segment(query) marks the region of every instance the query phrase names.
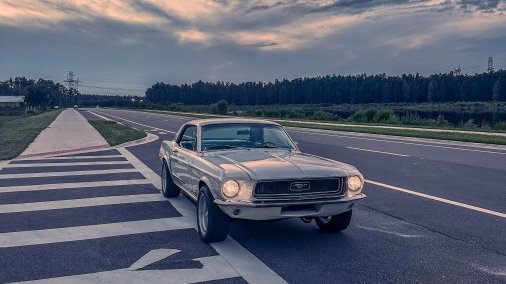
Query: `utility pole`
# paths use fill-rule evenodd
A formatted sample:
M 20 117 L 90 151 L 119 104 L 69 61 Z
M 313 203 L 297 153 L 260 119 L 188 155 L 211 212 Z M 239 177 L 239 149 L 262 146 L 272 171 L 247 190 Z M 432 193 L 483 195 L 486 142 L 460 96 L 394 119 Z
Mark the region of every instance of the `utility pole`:
M 68 71 L 66 75 L 66 79 L 63 81 L 66 83 L 68 90 L 73 89 L 74 89 L 78 90 L 79 84 L 82 82 L 78 79 L 80 78 L 75 78 L 75 75 L 73 71 Z
M 462 70 L 460 65 L 459 64 L 458 68 L 455 68 L 452 73 L 453 75 L 458 76 L 462 75 Z
M 488 62 L 488 66 L 487 70 L 490 74 L 491 73 L 494 71 L 493 62 L 493 57 L 489 57 Z

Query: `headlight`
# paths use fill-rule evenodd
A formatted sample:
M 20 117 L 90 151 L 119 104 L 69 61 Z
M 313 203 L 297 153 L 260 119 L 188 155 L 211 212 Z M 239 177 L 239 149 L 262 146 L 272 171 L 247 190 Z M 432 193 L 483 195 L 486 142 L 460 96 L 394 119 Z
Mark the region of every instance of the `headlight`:
M 348 179 L 348 191 L 352 194 L 358 194 L 361 192 L 363 185 L 363 178 L 357 175 L 358 176 L 349 176 Z
M 222 184 L 222 191 L 223 195 L 229 198 L 235 197 L 239 193 L 240 189 L 239 183 L 237 181 L 233 180 L 229 180 Z

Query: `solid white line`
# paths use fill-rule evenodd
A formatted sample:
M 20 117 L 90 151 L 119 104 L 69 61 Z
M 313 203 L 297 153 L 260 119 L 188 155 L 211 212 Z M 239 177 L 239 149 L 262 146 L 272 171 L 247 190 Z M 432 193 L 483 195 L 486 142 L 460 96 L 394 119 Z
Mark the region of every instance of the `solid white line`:
M 313 134 L 327 136 L 345 138 L 365 140 L 384 142 L 402 144 L 420 146 L 439 148 L 467 151 L 485 153 L 495 154 L 506 155 L 506 152 L 501 152 L 482 150 L 464 148 L 445 146 L 418 143 L 410 142 L 397 141 L 386 139 L 382 139 L 370 138 L 350 136 L 345 135 L 335 134 L 322 133 L 314 131 L 308 131 L 294 130 L 292 127 L 287 130 L 290 132 L 295 132 L 307 134 Z
M 366 180 L 366 182 L 375 185 L 391 189 L 402 192 L 429 199 L 460 207 L 491 215 L 503 218 L 506 218 L 506 214 L 499 212 L 479 207 L 459 202 L 454 201 L 439 197 L 410 190 L 390 185 L 370 180 Z
M 97 165 L 118 165 L 129 164 L 128 161 L 102 161 L 100 162 L 80 162 L 58 163 L 42 163 L 20 164 L 9 164 L 5 167 L 8 168 L 21 168 L 46 167 L 70 166 L 76 166 Z
M 0 248 L 44 244 L 84 240 L 135 234 L 164 231 L 194 228 L 194 220 L 186 217 L 174 217 L 170 218 L 166 218 L 104 224 L 61 228 L 18 232 L 0 233 Z
M 0 205 L 0 213 L 9 213 L 35 211 L 49 210 L 73 208 L 97 206 L 118 204 L 133 203 L 159 201 L 163 201 L 167 200 L 158 193 L 153 194 L 147 194 L 131 195 L 87 198 L 67 200 L 49 201 L 28 203 Z
M 59 189 L 86 188 L 94 187 L 111 186 L 134 185 L 147 184 L 151 184 L 148 180 L 144 179 L 134 179 L 130 180 L 125 180 L 103 181 L 90 182 L 68 183 L 42 184 L 38 185 L 11 186 L 0 187 L 0 193 L 12 192 L 33 191 L 37 191 Z
M 89 111 L 88 112 L 98 117 L 107 121 L 114 121 L 106 117 L 96 113 L 92 111 L 87 110 Z M 120 122 L 115 122 L 122 125 L 124 125 Z
M 398 156 L 405 157 L 409 157 L 409 155 L 393 153 L 389 152 L 378 151 L 374 150 L 365 149 L 352 147 L 346 147 L 346 148 L 355 150 L 371 152 L 375 153 L 379 153 L 384 154 Z
M 273 271 L 256 257 L 229 236 L 225 241 L 218 243 L 212 243 L 211 246 L 249 283 L 288 283 Z M 135 156 L 127 150 L 123 149 L 118 149 L 126 159 L 144 175 L 156 188 L 161 189 L 161 179 L 159 175 L 154 172 Z M 195 222 L 196 218 L 194 206 L 186 199 L 180 198 L 169 200 L 173 206 L 177 210 L 184 216 L 189 217 Z M 189 206 L 194 208 L 189 210 Z
M 91 175 L 102 174 L 106 174 L 125 173 L 138 172 L 133 168 L 128 169 L 119 169 L 97 170 L 79 171 L 57 172 L 32 173 L 7 174 L 0 174 L 0 179 L 24 178 L 45 177 L 53 177 L 72 176 Z
M 63 160 L 82 159 L 91 159 L 110 158 L 122 158 L 122 156 L 120 155 L 104 155 L 100 156 L 75 156 L 55 157 L 46 157 L 42 158 L 38 157 L 34 157 L 19 159 L 16 161 L 44 160 L 49 160 L 47 159 L 54 160 Z
M 140 123 L 126 119 L 119 117 L 106 113 L 100 113 L 106 115 L 107 115 L 111 117 L 125 121 L 139 125 L 145 127 L 153 129 L 153 130 L 150 131 L 161 131 L 168 132 L 174 134 L 176 134 L 176 132 L 164 129 L 159 128 L 152 126 Z

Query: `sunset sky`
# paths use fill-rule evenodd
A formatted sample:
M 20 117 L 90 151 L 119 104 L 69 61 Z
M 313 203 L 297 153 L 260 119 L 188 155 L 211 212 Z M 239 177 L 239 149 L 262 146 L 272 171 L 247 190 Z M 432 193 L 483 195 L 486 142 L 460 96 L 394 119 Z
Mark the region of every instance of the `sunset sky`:
M 57 1 L 0 0 L 0 81 L 15 76 L 39 77 L 62 81 L 66 71 L 71 70 L 83 81 L 83 85 L 117 89 L 111 90 L 83 86 L 80 90 L 85 93 L 142 94 L 144 89 L 157 81 L 173 83 L 192 82 L 199 80 L 236 82 L 257 80 L 270 81 L 276 79 L 333 74 L 380 73 L 397 74 L 418 72 L 424 74 L 447 72 L 460 65 L 465 73 L 485 72 L 488 56 L 494 56 L 496 68 L 506 68 L 506 1 L 492 0 L 431 0 L 337 0 L 332 1 L 286 0 L 231 1 L 223 0 L 147 0 L 141 1 L 113 0 L 109 1 L 91 0 Z

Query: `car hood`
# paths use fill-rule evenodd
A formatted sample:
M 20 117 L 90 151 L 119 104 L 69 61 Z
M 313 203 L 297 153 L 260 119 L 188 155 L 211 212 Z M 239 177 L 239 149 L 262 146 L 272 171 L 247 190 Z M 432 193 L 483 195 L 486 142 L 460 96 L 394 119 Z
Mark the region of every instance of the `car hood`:
M 255 180 L 278 179 L 296 179 L 345 176 L 359 172 L 354 167 L 346 164 L 316 156 L 291 151 L 279 150 L 256 150 L 243 150 L 221 151 L 213 153 L 206 153 L 203 158 L 225 171 L 228 176 L 234 172 L 241 171 L 247 174 L 250 178 Z

